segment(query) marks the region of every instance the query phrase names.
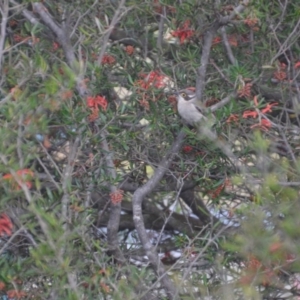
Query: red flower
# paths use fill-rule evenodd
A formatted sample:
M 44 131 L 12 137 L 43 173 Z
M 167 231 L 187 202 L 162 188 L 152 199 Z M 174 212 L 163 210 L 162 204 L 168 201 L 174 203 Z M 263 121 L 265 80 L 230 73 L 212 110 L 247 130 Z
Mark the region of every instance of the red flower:
M 272 106 L 275 106 L 279 104 L 276 102 L 272 102 L 274 103 L 268 103 L 265 107 L 260 110 L 262 114 L 269 113 L 267 112 L 272 112 Z M 257 109 L 256 111 L 250 110 L 248 110 L 243 113 L 243 118 L 251 117 L 254 118 L 258 117 L 258 113 Z M 258 100 L 257 96 L 254 96 L 253 101 L 255 106 L 258 106 Z M 263 121 L 262 119 L 262 123 L 263 123 L 268 126 L 271 127 L 269 123 L 271 123 L 266 121 L 268 120 Z
M 296 62 L 298 63 L 295 63 L 294 67 L 295 69 L 300 67 L 300 61 Z
M 132 55 L 133 54 L 135 50 L 133 46 L 129 45 L 127 47 L 126 45 L 125 51 L 128 55 Z
M 184 41 L 188 39 L 194 35 L 195 31 L 189 28 L 190 24 L 190 21 L 188 20 L 186 20 L 181 27 L 181 28 L 176 30 L 171 33 L 174 37 L 178 37 L 180 41 L 180 44 L 184 43 Z
M 253 28 L 257 25 L 255 24 L 258 24 L 258 19 L 256 18 L 252 18 L 250 17 L 244 20 L 244 24 L 245 24 L 251 28 Z
M 287 78 L 287 73 L 284 71 L 275 71 L 273 75 L 275 79 L 279 80 L 277 81 L 282 81 Z
M 99 96 L 91 97 L 92 96 L 87 97 L 86 102 L 87 100 L 87 106 L 91 109 L 92 113 L 89 117 L 89 119 L 91 122 L 95 121 L 98 117 L 99 109 L 99 105 L 105 112 L 108 104 L 106 99 L 104 98 L 106 97 L 101 96 L 97 95 Z
M 98 116 L 99 109 L 99 105 L 105 112 L 108 104 L 106 99 L 104 98 L 106 97 L 101 96 L 97 95 L 99 96 L 93 96 L 95 97 L 90 96 L 86 98 L 87 106 L 92 110 L 92 114 L 89 117 L 90 121 L 94 121 Z
M 28 180 L 30 180 L 34 177 L 34 173 L 29 169 L 24 169 L 16 171 L 16 175 L 19 180 L 26 185 L 29 189 L 32 188 L 32 183 Z M 3 175 L 2 179 L 6 180 L 12 183 L 13 188 L 17 189 L 15 190 L 20 190 L 20 186 L 18 185 L 16 185 L 15 179 L 12 174 L 7 174 Z M 26 180 L 25 181 L 25 182 L 22 181 Z
M 221 193 L 225 188 L 226 186 L 230 186 L 231 184 L 230 179 L 226 178 L 228 179 L 225 179 L 223 183 L 221 183 L 218 187 L 217 186 L 215 190 L 208 191 L 208 195 L 213 199 L 216 199 Z
M 252 125 L 250 128 L 252 129 L 255 128 L 259 128 L 266 131 L 270 128 L 272 127 L 272 125 L 270 121 L 266 119 L 262 119 L 260 122 L 260 123 Z
M 222 40 L 220 36 L 218 36 L 214 38 L 212 42 L 212 46 L 214 46 L 220 43 L 221 43 Z
M 5 236 L 3 235 L 11 236 L 12 234 L 13 225 L 10 219 L 6 214 L 2 214 L 1 216 L 0 214 L 0 236 Z
M 256 111 L 247 110 L 246 112 L 245 110 L 242 117 L 244 118 L 253 117 L 251 118 L 256 118 L 258 116 L 258 112 Z
M 187 145 L 182 148 L 182 149 L 184 153 L 190 153 L 193 149 L 191 146 Z
M 226 123 L 237 122 L 238 122 L 239 118 L 237 114 L 232 114 L 227 118 Z
M 116 61 L 116 60 L 113 56 L 106 54 L 105 53 L 102 59 L 101 63 L 105 65 L 106 64 L 111 65 L 115 63 Z
M 231 35 L 228 37 L 228 41 L 231 46 L 236 47 L 238 46 L 238 43 L 236 35 Z
M 272 106 L 275 106 L 279 104 L 276 102 L 272 103 L 268 103 L 265 108 L 261 109 L 262 114 L 263 113 L 272 112 Z
M 110 196 L 109 194 L 112 203 L 115 205 L 121 202 L 122 202 L 123 198 L 124 191 L 122 190 L 117 190 L 114 192 L 110 193 Z
M 251 91 L 252 83 L 249 83 L 245 84 L 242 88 L 237 91 L 238 96 L 241 97 L 250 97 L 251 95 Z
M 151 72 L 147 74 L 143 73 L 142 72 L 139 76 L 144 79 L 138 80 L 136 81 L 136 85 L 137 85 L 146 90 L 150 88 L 150 87 L 154 87 L 158 89 L 166 87 L 169 77 L 162 74 L 158 71 L 151 71 Z

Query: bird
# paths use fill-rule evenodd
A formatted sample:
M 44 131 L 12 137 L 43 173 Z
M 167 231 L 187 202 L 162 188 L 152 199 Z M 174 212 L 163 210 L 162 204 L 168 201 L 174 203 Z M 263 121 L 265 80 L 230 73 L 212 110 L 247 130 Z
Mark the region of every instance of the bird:
M 199 105 L 197 100 L 196 93 L 190 89 L 185 89 L 178 91 L 176 94 L 177 105 L 177 109 L 179 114 L 186 123 L 191 126 L 196 126 L 202 120 L 208 120 L 206 119 L 208 118 L 203 115 L 203 110 Z

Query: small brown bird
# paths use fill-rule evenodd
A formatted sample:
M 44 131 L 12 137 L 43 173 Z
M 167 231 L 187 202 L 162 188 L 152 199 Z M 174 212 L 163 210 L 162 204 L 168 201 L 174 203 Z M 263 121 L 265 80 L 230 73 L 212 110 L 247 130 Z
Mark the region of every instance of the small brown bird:
M 203 115 L 203 111 L 202 110 L 197 103 L 196 93 L 193 91 L 189 89 L 182 89 L 184 90 L 180 90 L 177 94 L 177 107 L 179 115 L 180 115 L 187 124 L 194 126 L 199 123 L 202 119 L 206 120 L 207 118 Z

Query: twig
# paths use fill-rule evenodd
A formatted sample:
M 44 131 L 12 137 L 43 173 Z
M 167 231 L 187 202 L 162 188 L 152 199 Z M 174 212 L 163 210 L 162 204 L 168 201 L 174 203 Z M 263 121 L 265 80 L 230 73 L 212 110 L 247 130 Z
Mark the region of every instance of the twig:
M 224 25 L 221 29 L 220 29 L 223 41 L 223 44 L 226 50 L 227 55 L 229 60 L 231 64 L 235 65 L 237 62 L 233 54 L 232 49 L 229 43 L 226 32 Z
M 211 110 L 209 111 L 213 112 L 219 109 L 224 106 L 232 99 L 236 97 L 237 93 L 236 92 L 232 92 L 234 93 L 231 93 L 226 97 L 217 103 L 209 107 L 208 110 Z
M 216 64 L 213 59 L 210 59 L 210 63 L 218 72 L 223 79 L 233 87 L 234 87 L 234 83 L 231 82 L 225 75 L 222 71 Z
M 160 278 L 161 276 L 162 283 L 167 292 L 169 299 L 175 299 L 174 296 L 176 293 L 176 288 L 165 272 L 165 269 L 155 249 L 150 242 L 148 236 L 145 226 L 142 213 L 142 203 L 144 199 L 157 185 L 163 177 L 167 171 L 175 155 L 179 150 L 184 142 L 185 134 L 183 130 L 182 130 L 177 137 L 168 153 L 165 157 L 160 163 L 156 169 L 152 177 L 148 181 L 148 182 L 138 189 L 137 189 L 133 195 L 133 218 L 138 234 L 139 238 L 148 257 L 150 262 L 157 273 Z
M 161 50 L 159 51 L 162 51 L 162 46 L 164 30 L 164 24 L 166 16 L 166 8 L 167 7 L 163 6 L 163 11 L 161 15 L 160 14 L 159 29 L 157 40 L 157 48 Z
M 20 6 L 23 6 L 21 9 L 22 9 L 22 13 L 26 18 L 28 21 L 34 25 L 43 25 L 37 20 L 39 19 L 36 19 L 32 13 L 26 9 L 25 10 L 24 5 L 19 3 L 14 0 L 10 0 L 8 1 L 16 6 L 16 8 Z
M 211 27 L 206 33 L 204 37 L 204 43 L 201 58 L 200 66 L 197 70 L 196 89 L 196 94 L 198 101 L 203 102 L 203 99 L 202 101 L 205 85 L 206 73 L 208 64 L 209 62 L 210 51 L 213 39 L 216 33 L 219 26 L 219 24 L 218 23 L 214 23 Z
M 111 203 L 111 207 L 110 216 L 107 227 L 108 235 L 108 245 L 110 249 L 114 255 L 119 261 L 124 263 L 125 259 L 123 253 L 119 248 L 118 233 L 120 221 L 121 209 L 121 202 L 116 204 Z M 101 143 L 102 149 L 104 152 L 104 157 L 106 162 L 107 172 L 112 181 L 116 180 L 117 175 L 113 161 L 113 155 L 108 145 L 107 139 L 107 135 L 105 131 L 102 131 L 101 134 L 102 139 Z M 110 188 L 110 192 L 113 193 L 117 191 L 117 187 L 111 183 Z
M 2 65 L 4 45 L 6 36 L 6 24 L 7 26 L 9 7 L 8 0 L 4 0 L 4 1 L 0 7 L 2 19 L 1 23 L 1 27 L 0 44 L 0 72 L 2 69 Z

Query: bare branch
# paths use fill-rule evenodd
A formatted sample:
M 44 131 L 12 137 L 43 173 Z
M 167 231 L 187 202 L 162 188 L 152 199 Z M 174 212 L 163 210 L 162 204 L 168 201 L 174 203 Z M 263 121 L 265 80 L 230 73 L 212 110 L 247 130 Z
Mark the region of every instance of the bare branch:
M 0 45 L 0 72 L 2 69 L 2 65 L 4 45 L 6 36 L 6 27 L 8 19 L 8 15 L 9 9 L 8 0 L 3 0 L 5 1 L 1 4 L 0 5 L 2 21 L 1 22 L 1 26 Z
M 65 28 L 63 29 L 59 26 L 48 12 L 46 8 L 43 4 L 39 2 L 36 2 L 32 4 L 35 10 L 40 16 L 43 21 L 52 31 L 56 36 L 63 49 L 67 59 L 68 64 L 74 69 L 75 67 L 76 58 L 74 52 L 74 50 L 70 41 L 70 38 Z
M 111 203 L 110 219 L 107 226 L 108 234 L 108 242 L 110 250 L 119 261 L 124 263 L 124 258 L 123 253 L 119 250 L 118 235 L 120 221 L 121 209 L 121 203 L 116 203 L 118 204 Z M 101 133 L 102 140 L 101 144 L 105 159 L 106 163 L 107 171 L 111 180 L 116 180 L 117 175 L 113 161 L 113 157 L 112 153 L 109 148 L 108 143 L 106 138 L 107 134 L 103 131 Z M 113 193 L 117 191 L 117 187 L 111 183 L 110 188 L 110 192 Z
M 29 22 L 35 25 L 41 24 L 34 16 L 31 12 L 24 8 L 24 5 L 17 2 L 13 0 L 9 0 L 10 2 L 11 3 L 15 5 L 14 9 L 16 9 L 21 6 L 22 13 L 26 18 Z
M 237 63 L 237 61 L 234 56 L 230 45 L 227 36 L 226 31 L 224 26 L 220 29 L 222 37 L 224 46 L 225 47 L 228 58 L 231 64 L 233 64 L 233 65 Z
M 133 217 L 136 229 L 138 233 L 139 238 L 148 257 L 153 267 L 157 273 L 159 277 L 161 277 L 162 283 L 167 292 L 169 299 L 175 299 L 174 296 L 176 292 L 176 289 L 174 285 L 167 275 L 164 267 L 155 249 L 150 242 L 147 233 L 144 223 L 142 212 L 142 203 L 145 197 L 150 194 L 164 176 L 173 160 L 175 155 L 179 150 L 183 143 L 185 135 L 184 131 L 181 131 L 177 137 L 168 153 L 158 166 L 150 180 L 136 191 L 133 196 Z

